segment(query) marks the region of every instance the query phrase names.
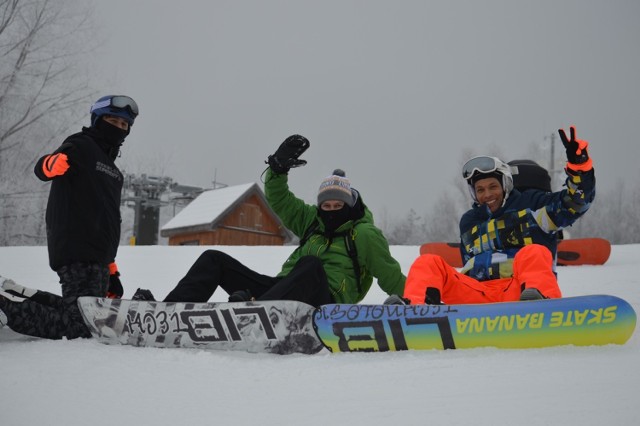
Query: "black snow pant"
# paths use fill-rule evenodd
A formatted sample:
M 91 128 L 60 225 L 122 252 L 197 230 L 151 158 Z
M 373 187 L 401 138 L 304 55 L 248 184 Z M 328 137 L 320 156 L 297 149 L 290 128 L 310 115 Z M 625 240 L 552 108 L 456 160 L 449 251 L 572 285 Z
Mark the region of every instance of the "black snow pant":
M 0 308 L 8 317 L 8 325 L 13 331 L 27 335 L 51 339 L 92 337 L 82 318 L 76 299 L 81 296 L 88 296 L 105 297 L 109 282 L 109 270 L 107 265 L 91 263 L 74 263 L 57 269 L 61 284 L 62 296 L 42 291 L 38 291 L 35 295 L 20 302 L 11 301 L 4 299 L 0 299 Z
M 219 285 L 224 290 L 229 294 L 241 290 L 248 290 L 256 300 L 294 300 L 317 306 L 333 302 L 329 289 L 328 280 L 321 261 L 315 256 L 302 256 L 286 277 L 272 277 L 260 274 L 250 269 L 232 257 L 220 251 L 214 250 L 207 250 L 199 257 L 186 274 L 164 300 L 166 302 L 207 302 Z

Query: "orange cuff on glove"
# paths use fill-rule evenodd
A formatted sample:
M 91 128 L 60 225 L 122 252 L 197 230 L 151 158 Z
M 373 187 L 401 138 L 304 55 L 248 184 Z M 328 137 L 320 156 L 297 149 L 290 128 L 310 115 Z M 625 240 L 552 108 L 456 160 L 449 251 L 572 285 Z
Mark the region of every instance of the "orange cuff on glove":
M 568 162 L 567 163 L 566 167 L 571 170 L 576 171 L 586 172 L 591 170 L 593 167 L 593 163 L 591 158 L 589 158 L 585 163 L 579 164 L 575 164 Z
M 42 169 L 46 177 L 51 178 L 65 174 L 69 167 L 67 154 L 62 153 L 48 155 L 43 162 Z

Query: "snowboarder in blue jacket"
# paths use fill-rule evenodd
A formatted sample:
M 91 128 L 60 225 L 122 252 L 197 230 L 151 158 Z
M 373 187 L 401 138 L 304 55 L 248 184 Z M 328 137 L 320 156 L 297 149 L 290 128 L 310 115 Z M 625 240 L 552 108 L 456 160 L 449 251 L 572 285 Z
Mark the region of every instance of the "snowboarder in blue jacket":
M 483 156 L 470 159 L 463 167 L 462 174 L 467 183 L 474 205 L 460 219 L 461 248 L 464 265 L 460 272 L 447 264 L 440 256 L 429 254 L 422 255 L 413 264 L 407 277 L 404 296 L 414 304 L 443 302 L 449 304 L 497 302 L 561 297 L 555 271 L 555 258 L 557 250 L 557 233 L 577 220 L 588 210 L 595 197 L 595 178 L 592 161 L 587 152 L 588 142 L 576 138 L 575 128 L 571 127 L 569 138 L 561 128 L 559 134 L 567 153 L 566 175 L 566 189 L 553 193 L 534 188 L 521 192 L 514 187 L 509 165 L 494 157 Z

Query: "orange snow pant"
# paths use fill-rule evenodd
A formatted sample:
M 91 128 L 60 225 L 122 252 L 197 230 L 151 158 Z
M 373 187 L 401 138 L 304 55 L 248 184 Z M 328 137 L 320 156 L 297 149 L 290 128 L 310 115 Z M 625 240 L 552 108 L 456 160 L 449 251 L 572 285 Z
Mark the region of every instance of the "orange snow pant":
M 517 252 L 513 262 L 513 276 L 509 278 L 503 278 L 483 281 L 479 281 L 461 273 L 446 263 L 443 258 L 437 255 L 427 254 L 419 256 L 411 266 L 405 285 L 404 297 L 409 299 L 412 304 L 425 304 L 426 290 L 430 287 L 440 291 L 442 302 L 446 304 L 468 304 L 516 301 L 520 299 L 521 291 L 525 288 L 536 288 L 547 298 L 560 298 L 561 294 L 553 268 L 553 260 L 550 251 L 544 246 L 537 244 L 532 244 L 524 247 Z

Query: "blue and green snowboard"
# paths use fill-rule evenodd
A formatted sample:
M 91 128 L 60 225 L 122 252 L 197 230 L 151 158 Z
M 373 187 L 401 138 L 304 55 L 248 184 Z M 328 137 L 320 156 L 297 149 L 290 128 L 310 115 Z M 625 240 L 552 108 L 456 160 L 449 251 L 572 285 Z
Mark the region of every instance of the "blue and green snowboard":
M 298 353 L 314 354 L 326 347 L 333 352 L 363 351 L 367 352 L 488 347 L 507 348 L 534 348 L 564 345 L 586 346 L 591 345 L 624 344 L 633 334 L 636 323 L 636 313 L 626 301 L 614 296 L 591 295 L 548 300 L 469 305 L 361 305 L 331 304 L 316 308 L 297 301 L 276 301 L 221 303 L 164 303 L 82 297 L 78 301 L 81 312 L 93 336 L 103 343 L 172 348 L 196 348 L 208 350 L 237 350 L 283 354 Z
M 548 300 L 469 305 L 355 305 L 339 304 L 325 305 L 317 309 L 314 315 L 314 327 L 319 338 L 331 352 L 351 352 L 356 351 L 375 352 L 409 350 L 475 348 L 480 347 L 515 348 L 534 348 L 564 345 L 586 346 L 591 345 L 623 344 L 632 336 L 636 323 L 636 313 L 627 302 L 615 296 L 603 295 L 591 295 Z

